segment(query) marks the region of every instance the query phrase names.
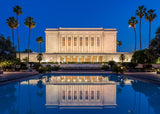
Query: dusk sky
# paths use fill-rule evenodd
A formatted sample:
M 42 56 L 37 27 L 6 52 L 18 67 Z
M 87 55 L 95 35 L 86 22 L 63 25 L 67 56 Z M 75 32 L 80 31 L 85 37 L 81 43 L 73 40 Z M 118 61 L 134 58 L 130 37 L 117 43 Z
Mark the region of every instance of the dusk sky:
M 154 38 L 156 29 L 160 26 L 160 0 L 1 0 L 0 15 L 0 34 L 4 34 L 4 37 L 11 36 L 12 32 L 6 23 L 6 19 L 17 15 L 13 11 L 13 6 L 20 5 L 22 8 L 23 14 L 19 16 L 19 20 L 20 24 L 19 28 L 20 40 L 21 51 L 22 51 L 28 48 L 28 40 L 29 32 L 28 28 L 24 24 L 24 19 L 29 16 L 33 17 L 36 23 L 36 27 L 31 30 L 31 50 L 37 51 L 37 47 L 36 38 L 42 36 L 45 40 L 45 34 L 44 32 L 46 28 L 72 27 L 75 28 L 96 28 L 100 27 L 107 28 L 116 28 L 118 31 L 117 39 L 122 41 L 123 45 L 121 47 L 121 51 L 126 52 L 132 52 L 134 49 L 134 33 L 133 28 L 129 28 L 128 24 L 128 20 L 129 20 L 131 16 L 135 16 L 135 12 L 139 5 L 144 5 L 148 9 L 156 9 L 157 18 L 153 21 L 152 26 L 152 31 L 151 38 Z M 149 25 L 143 17 L 142 24 L 142 47 L 145 48 L 148 46 L 148 35 Z M 137 24 L 136 28 L 137 34 L 137 46 L 139 50 L 139 27 Z M 17 45 L 17 34 L 15 29 L 15 44 Z M 43 51 L 45 51 L 45 43 L 43 43 Z

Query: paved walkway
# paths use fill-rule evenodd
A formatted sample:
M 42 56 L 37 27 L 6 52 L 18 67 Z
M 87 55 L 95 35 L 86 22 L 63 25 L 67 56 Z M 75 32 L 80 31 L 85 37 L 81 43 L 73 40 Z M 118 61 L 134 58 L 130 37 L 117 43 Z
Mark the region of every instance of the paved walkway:
M 0 85 L 10 83 L 12 81 L 18 80 L 24 78 L 36 75 L 40 74 L 37 72 L 5 72 L 2 74 L 0 74 Z

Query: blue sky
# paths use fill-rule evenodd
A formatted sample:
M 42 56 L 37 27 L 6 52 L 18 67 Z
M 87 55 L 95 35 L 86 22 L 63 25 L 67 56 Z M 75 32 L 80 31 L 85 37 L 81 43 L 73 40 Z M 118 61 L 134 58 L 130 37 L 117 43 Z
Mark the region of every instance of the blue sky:
M 0 15 L 0 34 L 4 34 L 4 36 L 11 36 L 11 30 L 6 23 L 6 19 L 11 16 L 17 16 L 13 12 L 13 7 L 16 5 L 20 5 L 24 14 L 19 16 L 19 20 L 20 24 L 19 29 L 20 36 L 21 50 L 27 49 L 28 43 L 28 28 L 23 24 L 26 17 L 30 16 L 34 17 L 34 21 L 36 22 L 36 27 L 32 29 L 31 38 L 31 48 L 33 51 L 37 51 L 37 47 L 36 38 L 40 36 L 45 37 L 45 28 L 71 27 L 76 27 L 74 28 L 83 27 L 89 28 L 96 27 L 111 28 L 115 28 L 118 30 L 117 39 L 122 41 L 123 45 L 121 47 L 121 51 L 126 52 L 132 52 L 134 49 L 134 33 L 133 29 L 128 27 L 128 20 L 131 16 L 135 16 L 135 11 L 140 5 L 144 5 L 148 9 L 156 9 L 157 18 L 153 21 L 152 26 L 152 31 L 151 38 L 154 38 L 156 29 L 160 26 L 160 0 L 1 0 Z M 143 17 L 142 24 L 142 47 L 145 48 L 148 46 L 148 34 L 149 26 L 148 21 L 147 23 Z M 139 50 L 139 27 L 137 24 L 136 28 L 137 34 L 137 46 Z M 17 41 L 16 30 L 15 33 L 15 43 L 17 46 Z M 43 51 L 45 51 L 45 43 L 43 43 Z

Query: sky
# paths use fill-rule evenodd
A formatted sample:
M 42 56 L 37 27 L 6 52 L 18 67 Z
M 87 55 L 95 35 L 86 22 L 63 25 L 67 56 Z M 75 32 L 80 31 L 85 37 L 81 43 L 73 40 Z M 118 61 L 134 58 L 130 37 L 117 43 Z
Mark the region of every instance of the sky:
M 156 10 L 157 17 L 152 23 L 152 29 L 151 38 L 155 38 L 155 32 L 160 25 L 160 0 L 1 0 L 0 13 L 0 34 L 2 34 L 6 37 L 12 35 L 12 30 L 7 26 L 6 19 L 17 15 L 13 11 L 14 6 L 18 5 L 22 7 L 23 14 L 19 16 L 19 21 L 20 25 L 19 26 L 20 46 L 22 51 L 28 48 L 28 42 L 29 32 L 28 28 L 24 24 L 24 19 L 29 16 L 33 17 L 36 23 L 36 27 L 31 30 L 31 50 L 36 52 L 38 44 L 37 45 L 36 38 L 41 36 L 45 39 L 45 34 L 44 32 L 46 28 L 72 27 L 73 28 L 96 28 L 100 27 L 107 28 L 116 28 L 118 32 L 117 37 L 118 40 L 122 41 L 121 52 L 131 52 L 134 50 L 135 40 L 134 32 L 133 28 L 129 28 L 128 24 L 128 20 L 129 20 L 131 16 L 135 16 L 135 12 L 138 6 L 144 5 L 147 9 L 147 10 L 152 9 Z M 142 22 L 142 48 L 148 47 L 149 24 L 143 17 Z M 137 39 L 137 49 L 139 49 L 139 25 L 136 25 Z M 15 29 L 15 45 L 17 45 L 17 34 Z M 43 43 L 43 52 L 45 52 L 45 43 Z

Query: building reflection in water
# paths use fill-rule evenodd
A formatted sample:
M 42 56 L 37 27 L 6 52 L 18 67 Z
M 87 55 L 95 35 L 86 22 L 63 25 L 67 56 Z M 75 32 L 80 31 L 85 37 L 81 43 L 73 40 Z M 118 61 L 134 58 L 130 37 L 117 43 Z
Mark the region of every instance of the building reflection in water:
M 48 82 L 46 82 L 46 107 L 49 108 L 58 108 L 62 109 L 77 108 L 75 109 L 82 108 L 115 108 L 116 106 L 116 84 L 114 81 L 110 81 L 109 82 L 108 77 L 96 76 L 51 76 Z

